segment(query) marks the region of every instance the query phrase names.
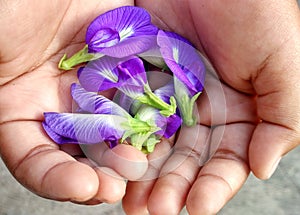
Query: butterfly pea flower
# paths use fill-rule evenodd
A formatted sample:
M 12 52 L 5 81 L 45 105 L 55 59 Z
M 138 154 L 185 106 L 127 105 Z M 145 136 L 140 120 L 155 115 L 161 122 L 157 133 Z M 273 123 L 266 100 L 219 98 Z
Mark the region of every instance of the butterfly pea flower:
M 87 65 L 85 67 L 81 67 L 78 71 L 78 78 L 80 83 L 85 90 L 95 92 L 116 88 L 124 93 L 128 96 L 139 101 L 144 104 L 146 104 L 159 109 L 162 114 L 166 116 L 169 116 L 174 114 L 176 110 L 176 102 L 174 97 L 170 96 L 170 104 L 166 103 L 155 95 L 152 91 L 148 83 L 146 73 L 143 62 L 140 58 L 136 57 L 129 57 L 120 59 L 106 56 L 91 62 Z
M 179 115 L 175 114 L 168 117 L 163 116 L 158 109 L 152 107 L 147 105 L 141 104 L 137 110 L 134 118 L 141 121 L 146 122 L 153 127 L 158 127 L 157 131 L 150 133 L 151 132 L 145 133 L 137 133 L 131 136 L 131 141 L 140 144 L 135 144 L 135 147 L 144 152 L 149 153 L 153 151 L 156 144 L 161 141 L 161 137 L 169 138 L 175 134 L 181 125 L 182 121 Z M 139 141 L 135 141 L 133 140 L 139 138 Z
M 81 110 L 88 113 L 100 114 L 104 114 L 117 115 L 126 118 L 131 117 L 129 113 L 123 108 L 105 97 L 96 93 L 87 91 L 81 86 L 79 84 L 73 83 L 71 86 L 71 94 L 73 99 L 78 105 L 80 109 Z
M 151 65 L 156 67 L 162 69 L 162 71 L 167 70 L 168 68 L 162 56 L 160 50 L 160 48 L 157 44 L 150 49 L 146 51 L 139 54 L 137 55 L 144 60 L 150 64 L 147 65 Z M 157 38 L 156 39 L 157 41 Z
M 126 118 L 115 115 L 100 114 L 60 113 L 52 112 L 48 112 L 43 114 L 45 119 L 43 125 L 44 129 L 50 138 L 55 142 L 59 144 L 71 143 L 78 144 L 94 144 L 104 142 L 108 142 L 112 146 L 117 144 L 119 139 L 123 136 L 125 130 L 121 124 L 128 122 Z
M 194 114 L 194 104 L 198 97 L 202 91 L 204 86 L 205 72 L 205 67 L 200 56 L 195 48 L 186 39 L 175 33 L 171 32 L 166 32 L 159 29 L 157 40 L 162 55 L 167 65 L 174 74 L 174 78 L 175 96 L 183 121 L 185 125 L 190 126 L 194 125 L 196 121 Z
M 172 115 L 167 117 L 161 114 L 159 110 L 150 106 L 141 104 L 140 102 L 129 97 L 123 93 L 118 93 L 117 99 L 117 103 L 121 105 L 122 107 L 126 107 L 126 110 L 134 115 L 138 119 L 143 120 L 141 121 L 146 121 L 151 124 L 155 124 L 158 127 L 162 129 L 158 131 L 155 134 L 161 137 L 169 138 L 174 135 L 181 125 L 182 121 L 180 116 L 176 113 Z M 166 102 L 170 101 L 170 97 L 174 94 L 174 88 L 173 81 L 170 82 L 154 91 L 154 94 L 161 99 Z
M 169 138 L 174 134 L 175 134 L 178 129 L 181 125 L 181 118 L 176 114 L 174 114 L 168 117 L 163 116 L 158 110 L 152 107 L 143 105 L 138 111 L 134 118 L 136 118 L 143 121 L 147 121 L 150 124 L 154 124 L 158 127 L 162 129 L 158 131 L 155 133 L 161 137 Z
M 126 111 L 132 115 L 135 115 L 140 107 L 141 107 L 142 103 L 135 99 L 131 97 L 130 97 L 124 93 L 120 92 L 122 91 L 117 91 L 114 97 L 114 101 L 122 106 Z M 158 98 L 167 103 L 169 103 L 171 96 L 173 96 L 175 94 L 174 83 L 172 79 L 169 82 L 163 86 L 158 88 L 159 89 L 154 90 L 154 93 Z
M 105 142 L 109 144 L 111 148 L 122 142 L 127 138 L 132 138 L 131 142 L 133 146 L 142 144 L 141 141 L 145 141 L 145 136 L 149 136 L 159 130 L 159 128 L 146 122 L 132 117 L 121 107 L 105 97 L 93 92 L 86 92 L 80 85 L 74 84 L 71 87 L 71 93 L 73 98 L 84 113 L 60 113 L 52 112 L 44 113 L 44 119 L 43 126 L 45 131 L 52 140 L 59 144 L 71 143 L 76 144 L 95 144 Z M 135 138 L 138 134 L 141 138 Z
M 151 23 L 151 18 L 147 11 L 141 8 L 132 6 L 124 6 L 109 11 L 95 18 L 88 27 L 86 33 L 85 42 L 86 44 L 84 48 L 70 58 L 68 60 L 66 55 L 64 55 L 59 64 L 59 68 L 66 70 L 72 69 L 75 65 L 97 59 L 105 55 L 121 58 L 138 54 L 143 52 L 149 49 L 156 44 L 156 36 L 159 29 Z
M 166 123 L 164 133 L 162 136 L 166 138 L 169 138 L 174 135 L 181 125 L 182 124 L 182 120 L 179 114 L 179 113 L 176 112 L 176 113 L 168 117 L 166 117 Z M 161 99 L 166 102 L 168 102 L 169 101 L 171 96 L 175 94 L 174 84 L 172 80 L 165 85 L 155 90 L 154 93 L 156 95 Z M 163 122 L 165 121 L 161 119 L 162 116 L 160 115 L 157 120 L 159 122 Z M 158 122 L 157 124 L 159 126 L 160 126 Z
M 143 150 L 148 153 L 153 151 L 155 144 L 160 141 L 156 138 L 157 142 L 153 142 L 154 138 L 149 138 L 152 134 L 161 129 L 158 125 L 147 119 L 132 118 L 130 114 L 122 107 L 103 96 L 93 92 L 89 92 L 83 89 L 80 85 L 76 84 L 71 84 L 71 94 L 74 100 L 79 106 L 83 111 L 91 112 L 97 114 L 105 114 L 118 115 L 129 119 L 129 125 L 130 129 L 125 132 L 122 137 L 123 140 L 129 137 L 131 140 L 131 144 L 135 147 L 141 150 L 143 145 L 144 146 L 151 144 L 151 148 L 147 147 Z M 147 128 L 147 129 L 140 128 L 140 126 Z M 147 125 L 152 127 L 148 129 Z M 124 104 L 120 103 L 122 106 Z

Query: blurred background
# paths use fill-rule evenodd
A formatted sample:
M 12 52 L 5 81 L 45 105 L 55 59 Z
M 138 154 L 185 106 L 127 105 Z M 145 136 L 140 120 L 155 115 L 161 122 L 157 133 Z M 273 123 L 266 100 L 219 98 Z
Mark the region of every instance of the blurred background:
M 300 211 L 300 147 L 299 147 L 283 158 L 272 178 L 266 181 L 261 181 L 250 175 L 246 183 L 237 195 L 223 208 L 219 214 L 224 215 L 242 214 L 247 215 L 299 215 Z M 120 203 L 111 205 L 105 204 L 94 206 L 89 206 L 77 205 L 67 202 L 58 202 L 41 198 L 22 187 L 10 174 L 0 158 L 0 215 L 55 215 L 59 214 L 66 215 L 120 215 L 124 214 Z M 186 210 L 184 209 L 181 214 L 186 215 Z

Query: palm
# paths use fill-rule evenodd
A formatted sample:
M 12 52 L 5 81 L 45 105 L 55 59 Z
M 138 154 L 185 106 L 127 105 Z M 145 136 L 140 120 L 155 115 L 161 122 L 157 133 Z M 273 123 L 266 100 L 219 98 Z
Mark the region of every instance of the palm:
M 129 182 L 127 188 L 127 192 L 123 201 L 123 205 L 126 211 L 130 214 L 143 214 L 148 209 L 153 213 L 158 213 L 169 210 L 171 214 L 177 214 L 190 198 L 189 207 L 195 203 L 196 212 L 200 210 L 197 202 L 201 201 L 204 209 L 206 202 L 208 205 L 210 200 L 214 202 L 214 207 L 220 207 L 237 192 L 246 179 L 250 170 L 248 160 L 248 149 L 254 126 L 257 122 L 256 109 L 255 101 L 253 96 L 241 93 L 222 83 L 213 75 L 209 73 L 207 74 L 204 93 L 200 97 L 198 104 L 199 118 L 198 124 L 192 128 L 182 128 L 179 135 L 172 155 L 168 157 L 171 149 L 167 147 L 157 149 L 152 156 L 149 157 L 150 165 L 149 172 L 139 182 Z M 157 202 L 165 202 L 162 204 L 157 205 Z M 158 174 L 160 177 L 156 180 Z M 209 196 L 210 199 L 205 199 Z
M 76 161 L 73 157 L 59 150 L 59 147 L 50 140 L 41 128 L 41 120 L 43 120 L 43 112 L 52 111 L 62 112 L 71 111 L 71 102 L 69 90 L 70 84 L 76 81 L 76 73 L 72 72 L 64 73 L 57 69 L 57 64 L 64 52 L 72 54 L 83 46 L 85 29 L 89 22 L 98 15 L 115 7 L 131 3 L 131 1 L 102 2 L 94 1 L 74 1 L 54 2 L 50 1 L 38 2 L 31 2 L 28 6 L 28 2 L 11 1 L 8 6 L 3 3 L 1 7 L 6 14 L 5 18 L 1 18 L 0 22 L 4 29 L 0 39 L 1 52 L 0 67 L 1 118 L 0 116 L 1 155 L 10 170 L 20 182 L 38 194 L 50 198 L 63 200 L 68 199 L 81 202 L 93 199 L 90 203 L 96 203 L 100 201 L 117 201 L 124 193 L 125 183 L 121 180 L 105 174 L 99 169 L 93 169 Z M 69 152 L 74 155 L 78 155 L 77 149 L 71 148 Z M 104 184 L 99 186 L 99 177 Z M 117 174 L 110 171 L 113 176 Z M 10 25 L 14 26 L 13 31 Z

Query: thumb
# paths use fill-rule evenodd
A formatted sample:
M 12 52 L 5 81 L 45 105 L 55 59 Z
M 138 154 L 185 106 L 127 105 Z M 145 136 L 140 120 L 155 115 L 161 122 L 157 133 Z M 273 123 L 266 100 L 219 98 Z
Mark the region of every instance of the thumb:
M 300 28 L 295 25 L 288 39 L 276 52 L 269 56 L 256 78 L 253 81 L 253 85 L 257 93 L 257 113 L 261 120 L 254 132 L 249 149 L 249 160 L 251 169 L 258 178 L 265 179 L 270 178 L 277 166 L 282 156 L 300 144 L 300 139 L 300 55 Z M 294 24 L 300 26 L 297 22 Z

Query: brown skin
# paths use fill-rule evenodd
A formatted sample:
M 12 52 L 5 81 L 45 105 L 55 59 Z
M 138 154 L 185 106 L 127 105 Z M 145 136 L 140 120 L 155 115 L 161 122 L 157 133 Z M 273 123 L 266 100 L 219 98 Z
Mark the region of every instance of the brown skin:
M 236 193 L 243 184 L 251 169 L 259 178 L 266 179 L 273 173 L 275 161 L 300 143 L 300 87 L 298 83 L 300 67 L 300 21 L 298 8 L 295 1 L 289 0 L 246 1 L 197 0 L 158 0 L 156 1 L 135 1 L 138 5 L 147 8 L 153 16 L 154 22 L 163 28 L 172 30 L 188 38 L 209 57 L 222 81 L 221 83 L 211 74 L 207 75 L 205 92 L 201 97 L 198 107 L 200 114 L 199 124 L 194 129 L 183 129 L 176 145 L 174 153 L 162 167 L 166 157 L 156 165 L 150 162 L 156 173 L 162 172 L 160 179 L 134 182 L 128 183 L 126 194 L 123 202 L 124 208 L 129 214 L 143 214 L 148 210 L 153 214 L 177 214 L 186 203 L 189 214 L 215 214 Z M 132 1 L 33 1 L 0 1 L 0 25 L 2 29 L 0 37 L 0 153 L 8 168 L 21 183 L 39 195 L 56 200 L 69 200 L 80 203 L 95 204 L 102 201 L 115 202 L 123 197 L 126 185 L 116 170 L 92 167 L 85 159 L 76 160 L 72 155 L 80 155 L 80 151 L 72 147 L 60 148 L 49 139 L 41 128 L 42 113 L 46 111 L 66 112 L 71 110 L 69 85 L 76 80 L 75 72 L 62 73 L 56 66 L 63 53 L 73 53 L 83 46 L 85 29 L 89 22 L 99 14 L 109 9 L 126 4 L 133 4 Z M 122 159 L 131 160 L 135 163 L 145 163 L 144 171 L 147 167 L 145 157 L 131 147 L 124 146 L 112 152 L 104 151 L 108 158 L 117 154 L 122 157 L 110 166 L 116 168 L 116 162 L 122 164 Z M 218 149 L 209 161 L 200 169 L 207 156 L 202 152 L 207 152 L 207 143 Z M 157 153 L 168 151 L 168 147 L 160 147 Z M 143 171 L 136 172 L 136 177 L 142 176 Z M 211 130 L 211 124 L 218 126 Z
M 157 181 L 147 182 L 132 182 L 128 184 L 123 204 L 128 214 L 147 214 L 147 210 L 152 214 L 178 214 L 185 204 L 190 214 L 215 214 L 226 204 L 240 188 L 251 170 L 258 178 L 265 179 L 270 177 L 275 170 L 280 158 L 300 144 L 300 86 L 299 82 L 300 60 L 300 22 L 299 11 L 296 1 L 292 0 L 267 1 L 237 0 L 224 1 L 218 0 L 165 0 L 149 1 L 137 0 L 136 4 L 147 9 L 153 15 L 153 21 L 161 27 L 178 33 L 186 37 L 208 56 L 221 79 L 225 96 L 222 96 L 222 90 L 217 90 L 219 82 L 208 77 L 206 85 L 207 96 L 201 96 L 199 105 L 200 115 L 199 130 L 203 136 L 196 144 L 191 142 L 191 134 L 179 140 L 173 156 L 177 158 L 184 151 L 194 151 L 181 165 L 174 169 L 166 168 L 177 160 L 171 157 L 164 166 L 164 173 Z M 208 135 L 212 135 L 212 145 L 216 144 L 215 139 L 220 135 L 221 143 L 218 149 L 209 162 L 200 169 L 196 155 L 202 153 L 198 146 L 204 145 Z M 226 118 L 222 120 L 222 101 L 225 97 L 226 103 Z M 216 129 L 210 130 L 210 124 L 217 124 Z M 213 122 L 211 116 L 216 117 Z
M 2 27 L 0 39 L 0 92 L 1 96 L 0 107 L 0 150 L 1 156 L 8 168 L 18 181 L 37 194 L 47 198 L 59 200 L 68 200 L 80 203 L 95 204 L 103 201 L 108 202 L 115 202 L 120 200 L 125 192 L 126 183 L 116 171 L 121 170 L 125 158 L 127 162 L 124 166 L 139 164 L 139 171 L 128 173 L 133 178 L 141 177 L 147 169 L 147 160 L 144 154 L 130 146 L 122 145 L 111 151 L 106 149 L 102 151 L 104 159 L 102 161 L 108 167 L 118 166 L 114 169 L 93 167 L 86 159 L 74 159 L 83 154 L 77 147 L 64 146 L 60 148 L 50 140 L 42 128 L 43 112 L 51 111 L 62 112 L 70 112 L 72 107 L 69 89 L 71 83 L 76 81 L 76 70 L 65 73 L 57 69 L 57 63 L 64 53 L 72 54 L 84 46 L 84 35 L 88 23 L 100 14 L 110 9 L 124 5 L 133 5 L 132 1 L 121 0 L 117 1 L 92 1 L 88 0 L 76 1 L 33 1 L 0 1 L 1 14 L 0 23 Z M 122 176 L 126 177 L 127 172 Z M 113 161 L 109 160 L 114 157 Z

